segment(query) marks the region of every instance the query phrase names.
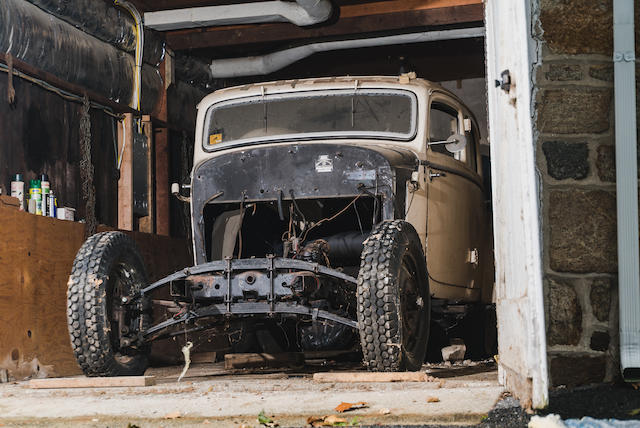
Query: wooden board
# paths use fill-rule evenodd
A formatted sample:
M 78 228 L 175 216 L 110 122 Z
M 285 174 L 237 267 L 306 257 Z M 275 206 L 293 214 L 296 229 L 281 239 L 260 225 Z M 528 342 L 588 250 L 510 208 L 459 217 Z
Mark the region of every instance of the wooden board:
M 250 353 L 244 354 L 225 354 L 225 369 L 261 368 L 270 368 L 291 367 L 302 366 L 304 363 L 304 353 L 290 353 L 272 354 L 262 353 L 258 354 Z
M 138 387 L 151 386 L 156 384 L 156 380 L 154 376 L 124 376 L 120 377 L 85 377 L 63 378 L 39 379 L 33 379 L 29 381 L 29 388 L 34 389 L 72 388 L 92 388 L 115 387 Z
M 435 379 L 422 372 L 329 372 L 325 373 L 314 373 L 313 380 L 320 383 L 342 383 L 377 382 L 423 382 L 432 381 Z
M 118 228 L 124 230 L 133 230 L 133 146 L 134 142 L 133 137 L 133 117 L 131 113 L 126 113 L 123 122 L 118 122 L 118 156 L 121 156 L 120 163 L 120 174 L 118 182 Z
M 67 282 L 76 253 L 84 241 L 84 224 L 33 215 L 0 205 L 0 369 L 7 369 L 12 378 L 19 379 L 37 375 L 42 377 L 65 376 L 81 374 L 70 346 L 66 315 L 66 298 Z M 130 234 L 136 242 L 143 257 L 150 280 L 157 279 L 190 264 L 187 240 L 134 232 Z M 100 232 L 108 229 L 104 227 L 99 227 Z

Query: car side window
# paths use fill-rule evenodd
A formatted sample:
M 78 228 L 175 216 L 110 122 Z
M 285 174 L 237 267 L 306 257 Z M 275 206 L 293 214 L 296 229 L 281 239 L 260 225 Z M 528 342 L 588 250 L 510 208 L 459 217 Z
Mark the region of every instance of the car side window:
M 459 130 L 458 119 L 458 113 L 456 109 L 438 102 L 431 103 L 429 126 L 429 136 L 431 142 L 444 141 Z M 434 144 L 429 147 L 434 151 L 455 158 L 455 154 L 447 151 L 444 144 Z

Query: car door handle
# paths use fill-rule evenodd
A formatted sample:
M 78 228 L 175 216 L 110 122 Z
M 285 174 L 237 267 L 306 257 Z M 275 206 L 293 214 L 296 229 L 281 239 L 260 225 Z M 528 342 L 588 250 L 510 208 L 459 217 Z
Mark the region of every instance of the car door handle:
M 431 181 L 435 178 L 441 177 L 445 177 L 447 175 L 443 172 L 435 173 L 430 170 L 429 173 L 429 180 Z

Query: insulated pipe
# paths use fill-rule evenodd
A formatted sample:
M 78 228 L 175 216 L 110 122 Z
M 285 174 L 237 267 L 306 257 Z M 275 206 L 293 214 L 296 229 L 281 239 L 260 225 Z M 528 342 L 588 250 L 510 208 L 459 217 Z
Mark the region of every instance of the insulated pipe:
M 322 42 L 314 43 L 283 50 L 260 56 L 214 60 L 211 64 L 212 78 L 228 78 L 270 74 L 318 52 L 333 51 L 338 50 L 424 42 L 466 38 L 483 37 L 485 33 L 484 27 L 434 31 L 350 40 Z
M 132 56 L 92 36 L 49 14 L 30 3 L 22 0 L 0 0 L 0 52 L 10 54 L 14 57 L 73 84 L 89 89 L 114 101 L 124 104 L 129 104 L 133 96 L 133 88 L 135 61 Z M 162 79 L 155 68 L 148 65 L 143 67 L 142 86 L 145 97 L 142 104 L 142 111 L 147 112 L 152 111 L 163 87 Z
M 156 30 L 163 31 L 199 27 L 272 22 L 290 22 L 299 26 L 311 26 L 325 21 L 332 15 L 332 6 L 330 0 L 296 0 L 296 3 L 284 1 L 271 1 L 251 3 L 200 7 L 149 12 L 144 14 L 144 21 L 146 26 Z
M 128 53 L 135 54 L 136 46 L 136 24 L 128 12 L 123 12 L 104 1 L 86 0 L 26 0 L 39 8 L 83 31 Z M 147 30 L 144 39 L 144 62 L 157 67 L 164 57 L 165 47 L 163 38 L 156 32 Z
M 636 104 L 634 8 L 634 0 L 614 0 L 614 55 L 615 121 L 616 171 L 619 300 L 620 361 L 622 375 L 625 381 L 632 382 L 640 381 L 640 274 L 638 206 Z

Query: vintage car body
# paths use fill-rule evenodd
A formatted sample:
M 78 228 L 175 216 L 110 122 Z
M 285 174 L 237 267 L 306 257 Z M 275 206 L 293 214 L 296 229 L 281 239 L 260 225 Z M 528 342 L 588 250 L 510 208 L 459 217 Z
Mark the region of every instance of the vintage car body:
M 106 285 L 106 295 L 118 291 L 110 306 L 97 301 L 118 337 L 105 340 L 108 358 L 122 356 L 142 362 L 129 371 L 131 364 L 83 365 L 86 374 L 117 374 L 134 371 L 144 364 L 145 343 L 174 333 L 175 326 L 189 325 L 195 330 L 254 317 L 280 322 L 293 318 L 296 347 L 309 350 L 355 346 L 353 331 L 358 331 L 365 364 L 371 370 L 405 370 L 418 368 L 424 359 L 432 320 L 449 329 L 476 307 L 487 308 L 491 303 L 493 288 L 492 239 L 487 169 L 480 152 L 478 123 L 461 101 L 439 86 L 409 74 L 396 77 L 347 77 L 297 80 L 255 84 L 219 90 L 203 99 L 198 106 L 193 168 L 189 196 L 182 196 L 177 184 L 172 191 L 191 206 L 194 265 L 152 284 Z M 168 285 L 176 314 L 154 325 L 148 318 L 148 295 Z M 126 279 L 141 268 L 123 262 L 106 265 L 105 270 L 124 269 Z M 85 345 L 74 347 L 77 358 L 87 360 Z M 70 300 L 83 284 L 70 281 Z M 69 312 L 72 343 L 78 338 Z

